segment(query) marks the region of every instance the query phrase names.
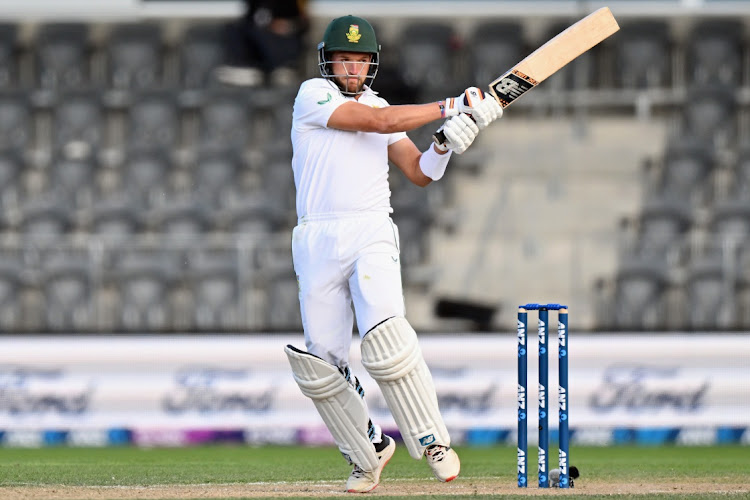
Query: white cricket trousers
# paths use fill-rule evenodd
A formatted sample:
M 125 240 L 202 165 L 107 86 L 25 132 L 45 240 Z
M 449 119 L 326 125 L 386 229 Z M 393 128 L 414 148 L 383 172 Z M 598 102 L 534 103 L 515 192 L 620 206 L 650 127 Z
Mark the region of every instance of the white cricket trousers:
M 398 230 L 388 213 L 370 212 L 366 213 L 312 215 L 301 218 L 293 231 L 292 240 L 293 263 L 299 284 L 299 298 L 307 351 L 336 366 L 348 366 L 355 314 L 359 333 L 361 337 L 378 324 L 391 317 L 405 315 L 400 263 Z

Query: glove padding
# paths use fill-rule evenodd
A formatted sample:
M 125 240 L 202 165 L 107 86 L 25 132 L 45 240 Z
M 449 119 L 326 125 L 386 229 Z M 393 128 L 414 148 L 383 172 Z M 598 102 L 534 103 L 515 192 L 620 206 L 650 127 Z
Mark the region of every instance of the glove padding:
M 477 124 L 480 130 L 483 129 L 498 118 L 502 117 L 503 109 L 495 99 L 486 95 L 482 90 L 476 87 L 470 87 L 465 90 L 463 94 L 454 98 L 449 98 L 445 100 L 445 117 L 451 117 L 456 116 L 462 113 L 469 115 Z
M 445 99 L 445 117 L 448 118 L 457 116 L 461 113 L 472 115 L 475 106 L 484 99 L 485 95 L 483 91 L 476 87 L 469 87 L 459 96 Z
M 442 132 L 447 140 L 442 145 L 436 144 L 436 147 L 442 151 L 450 149 L 457 154 L 463 154 L 473 142 L 479 131 L 477 124 L 466 114 L 462 113 L 447 120 L 446 120 L 437 132 Z
M 481 130 L 497 119 L 502 117 L 503 113 L 503 109 L 497 101 L 497 100 L 490 96 L 483 99 L 474 106 L 471 117 L 476 123 L 479 129 Z

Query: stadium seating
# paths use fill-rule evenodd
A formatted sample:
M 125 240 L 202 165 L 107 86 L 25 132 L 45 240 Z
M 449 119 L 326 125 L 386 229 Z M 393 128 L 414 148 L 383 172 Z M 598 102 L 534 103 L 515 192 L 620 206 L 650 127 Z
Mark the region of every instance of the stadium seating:
M 212 329 L 234 330 L 243 326 L 240 299 L 241 295 L 240 266 L 237 252 L 232 249 L 211 250 L 201 249 L 190 253 L 188 257 L 188 268 L 186 272 L 192 297 L 192 325 L 198 329 Z
M 91 48 L 89 40 L 89 25 L 82 23 L 56 23 L 43 25 L 38 32 L 35 45 L 35 59 L 37 87 L 45 89 L 78 89 L 88 86 L 91 81 Z
M 0 89 L 14 88 L 18 83 L 19 76 L 18 71 L 18 53 L 19 49 L 17 41 L 17 25 L 12 23 L 0 23 Z
M 420 102 L 424 102 L 443 98 L 459 86 L 457 82 L 462 75 L 456 71 L 458 64 L 457 58 L 459 54 L 456 35 L 450 25 L 437 22 L 420 22 L 410 23 L 401 29 L 398 43 L 399 69 L 402 73 L 402 79 L 408 85 L 418 89 Z
M 737 86 L 742 84 L 743 50 L 743 27 L 740 21 L 736 19 L 710 19 L 695 23 L 687 40 L 685 50 L 687 62 L 687 81 L 694 85 L 720 84 L 730 86 Z
M 221 39 L 222 26 L 215 23 L 190 26 L 185 32 L 179 47 L 180 74 L 179 85 L 185 89 L 204 89 L 210 87 L 214 84 L 212 77 L 213 70 L 223 63 L 224 55 Z
M 296 221 L 290 128 L 295 87 L 232 88 L 219 83 L 212 75 L 223 59 L 220 20 L 181 20 L 177 22 L 94 22 L 0 23 L 0 301 L 0 329 L 7 331 L 139 331 L 300 330 L 301 324 L 288 235 Z M 536 103 L 513 105 L 517 117 L 544 112 L 542 102 L 564 119 L 583 112 L 638 119 L 640 106 L 657 104 L 670 133 L 643 180 L 643 195 L 618 251 L 619 260 L 597 299 L 606 304 L 594 328 L 631 329 L 663 328 L 704 329 L 750 328 L 750 147 L 747 140 L 748 83 L 747 39 L 737 19 L 685 19 L 682 25 L 654 16 L 648 19 L 623 18 L 621 33 L 581 57 L 541 86 Z M 392 26 L 383 21 L 383 64 L 375 86 L 391 102 L 429 101 L 458 93 L 465 84 L 485 84 L 569 24 L 552 15 L 529 23 L 520 18 L 473 19 L 457 24 L 408 20 Z M 490 153 L 453 158 L 446 180 L 425 190 L 408 185 L 395 170 L 390 178 L 394 216 L 401 232 L 404 285 L 428 298 L 436 276 L 429 264 L 440 263 L 431 239 L 449 212 L 477 179 L 466 181 L 460 165 L 480 161 L 493 166 L 503 163 L 504 144 L 482 144 Z M 433 124 L 409 133 L 419 146 L 431 143 Z M 564 198 L 566 185 L 546 193 Z M 313 62 L 308 73 L 298 75 L 300 81 L 316 73 Z
M 0 149 L 10 149 L 23 150 L 33 144 L 35 130 L 33 116 L 33 111 L 27 94 L 21 91 L 10 90 L 0 93 Z
M 115 26 L 106 45 L 106 56 L 107 78 L 108 85 L 115 89 L 151 89 L 161 87 L 164 82 L 164 69 L 165 63 L 164 48 L 160 26 L 154 23 L 144 24 L 123 24 Z
M 633 20 L 622 23 L 620 32 L 613 38 L 615 61 L 615 80 L 618 87 L 628 89 L 656 88 L 670 86 L 673 75 L 671 70 L 672 52 L 671 37 L 667 23 L 660 20 Z
M 470 39 L 467 45 L 470 82 L 490 82 L 509 69 L 522 59 L 526 51 L 524 44 L 523 27 L 517 22 L 485 21 L 474 28 Z

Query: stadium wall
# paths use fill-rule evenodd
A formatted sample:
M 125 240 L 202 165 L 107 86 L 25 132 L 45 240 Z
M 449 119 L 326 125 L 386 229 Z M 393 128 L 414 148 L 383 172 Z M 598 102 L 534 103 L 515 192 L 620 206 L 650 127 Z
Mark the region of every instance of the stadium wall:
M 282 349 L 284 344 L 305 345 L 300 334 L 254 336 L 7 336 L 0 339 L 0 444 L 7 447 L 138 445 L 143 446 L 182 446 L 220 442 L 330 445 L 333 441 L 313 407 L 295 385 Z M 570 351 L 570 413 L 573 444 L 704 444 L 750 442 L 750 345 L 744 336 L 680 334 L 660 335 L 572 335 Z M 422 349 L 434 376 L 446 422 L 457 444 L 476 445 L 514 444 L 516 435 L 516 340 L 513 334 L 481 335 L 469 334 L 453 336 L 422 335 Z M 389 433 L 398 434 L 376 384 L 360 365 L 358 338 L 352 347 L 352 367 L 365 389 L 372 416 Z M 536 344 L 530 343 L 528 404 L 531 430 L 536 424 Z M 556 422 L 556 395 L 550 394 L 551 422 Z M 556 387 L 556 362 L 552 356 L 550 388 Z
M 239 0 L 106 0 L 36 0 L 32 2 L 15 2 L 8 0 L 0 0 L 0 20 L 22 21 L 63 20 L 112 20 L 171 18 L 227 18 L 239 15 L 243 10 L 243 2 Z M 711 16 L 743 15 L 750 12 L 750 6 L 745 1 L 729 0 L 621 0 L 599 1 L 577 0 L 462 0 L 461 5 L 466 17 L 471 17 L 473 12 L 481 13 L 476 18 L 497 17 L 578 17 L 602 6 L 610 6 L 619 18 L 635 16 L 642 17 L 654 16 L 675 18 L 694 15 Z M 308 0 L 310 16 L 326 18 L 356 12 L 360 15 L 373 18 L 454 18 L 455 1 L 449 0 L 317 0 Z

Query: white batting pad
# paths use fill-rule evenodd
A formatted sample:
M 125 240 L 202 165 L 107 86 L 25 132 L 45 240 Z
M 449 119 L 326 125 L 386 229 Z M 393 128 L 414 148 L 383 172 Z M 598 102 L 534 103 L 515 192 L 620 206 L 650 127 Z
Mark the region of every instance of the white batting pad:
M 304 395 L 312 399 L 321 417 L 334 438 L 341 452 L 349 462 L 357 465 L 367 471 L 375 470 L 379 465 L 375 449 L 368 436 L 369 418 L 367 407 L 363 399 L 335 366 L 315 356 L 288 345 L 284 348 L 292 369 L 294 378 Z
M 394 317 L 382 323 L 366 334 L 361 344 L 362 360 L 363 365 L 378 384 L 399 429 L 411 456 L 416 459 L 421 459 L 426 448 L 431 444 L 450 445 L 450 438 L 439 411 L 437 397 L 432 378 L 419 347 L 416 333 L 404 317 Z

